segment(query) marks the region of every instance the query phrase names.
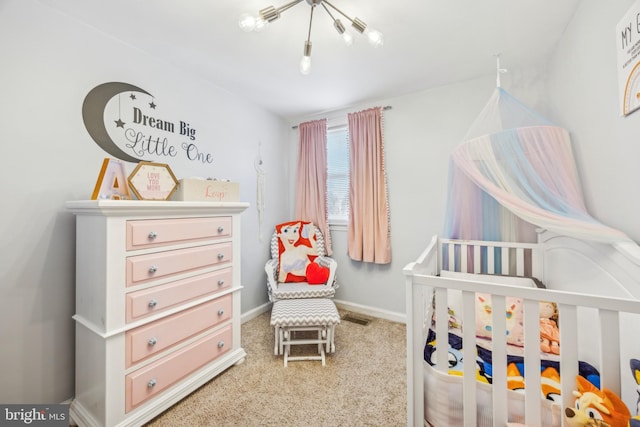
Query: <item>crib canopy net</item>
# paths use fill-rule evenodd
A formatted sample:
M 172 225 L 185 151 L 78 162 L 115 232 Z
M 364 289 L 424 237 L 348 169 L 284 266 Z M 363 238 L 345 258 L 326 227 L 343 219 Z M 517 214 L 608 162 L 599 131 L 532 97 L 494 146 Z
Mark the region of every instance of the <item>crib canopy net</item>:
M 464 140 L 453 152 L 450 159 L 445 236 L 458 239 L 527 242 L 536 242 L 536 228 L 542 228 L 560 234 L 588 240 L 610 243 L 630 240 L 625 234 L 599 222 L 587 212 L 572 151 L 570 137 L 566 130 L 555 125 L 510 95 L 502 87 L 497 87 L 486 105 L 467 133 Z

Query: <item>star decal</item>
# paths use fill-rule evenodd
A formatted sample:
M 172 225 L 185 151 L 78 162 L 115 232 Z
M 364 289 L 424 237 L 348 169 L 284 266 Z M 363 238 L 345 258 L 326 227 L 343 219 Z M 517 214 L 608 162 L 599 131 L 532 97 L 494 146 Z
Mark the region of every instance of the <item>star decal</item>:
M 124 127 L 125 122 L 123 122 L 120 118 L 117 120 L 113 122 L 115 122 L 117 127 L 125 128 Z
M 156 105 L 153 101 L 149 103 L 150 108 L 155 109 Z
M 136 95 L 132 93 L 131 92 L 130 97 L 133 101 L 134 100 L 136 99 Z

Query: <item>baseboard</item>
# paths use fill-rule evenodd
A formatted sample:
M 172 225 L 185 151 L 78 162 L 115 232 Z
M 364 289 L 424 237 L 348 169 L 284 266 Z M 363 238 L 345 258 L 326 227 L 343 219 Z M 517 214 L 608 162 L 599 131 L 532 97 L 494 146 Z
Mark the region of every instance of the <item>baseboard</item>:
M 244 313 L 242 313 L 241 318 L 241 323 L 244 323 L 270 310 L 272 305 L 271 301 L 266 303 L 264 304 Z
M 406 324 L 406 314 L 394 312 L 373 307 L 333 299 L 337 307 L 348 311 L 395 322 Z

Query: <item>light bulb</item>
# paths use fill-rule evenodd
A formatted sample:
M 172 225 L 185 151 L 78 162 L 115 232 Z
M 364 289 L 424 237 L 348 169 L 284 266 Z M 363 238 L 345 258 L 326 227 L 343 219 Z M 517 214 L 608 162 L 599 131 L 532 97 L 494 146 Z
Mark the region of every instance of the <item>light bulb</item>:
M 370 28 L 366 28 L 364 32 L 364 33 L 368 40 L 371 45 L 376 48 L 382 46 L 384 43 L 384 39 L 382 33 L 374 29 Z
M 255 26 L 254 30 L 255 32 L 259 32 L 263 30 L 267 26 L 268 22 L 261 17 L 257 17 L 255 21 Z
M 256 27 L 256 18 L 253 16 L 245 13 L 240 16 L 238 24 L 241 29 L 246 32 L 250 32 L 254 30 Z
M 311 57 L 309 56 L 303 56 L 300 62 L 299 69 L 300 73 L 304 75 L 309 75 L 311 72 Z
M 341 35 L 344 42 L 347 46 L 351 46 L 353 43 L 353 39 L 352 35 L 346 32 L 345 32 L 341 34 Z
M 348 46 L 352 45 L 353 41 L 353 37 L 348 33 L 347 34 L 346 29 L 342 23 L 339 19 L 335 19 L 337 20 L 334 20 L 334 27 L 341 36 L 345 44 Z

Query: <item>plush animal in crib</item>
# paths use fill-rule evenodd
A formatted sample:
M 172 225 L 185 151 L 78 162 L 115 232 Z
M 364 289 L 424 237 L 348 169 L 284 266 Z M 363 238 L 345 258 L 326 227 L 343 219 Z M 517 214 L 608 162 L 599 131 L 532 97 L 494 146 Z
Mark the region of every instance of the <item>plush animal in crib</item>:
M 462 349 L 457 349 L 449 345 L 448 356 L 448 366 L 449 364 L 448 374 L 455 376 L 462 376 L 464 372 L 464 362 Z M 475 361 L 476 365 L 476 380 L 480 382 L 486 383 L 490 382 L 484 370 L 483 360 L 477 357 Z M 427 361 L 430 365 L 435 366 L 436 346 L 438 341 L 434 340 L 427 343 L 432 347 L 432 351 L 429 355 Z
M 639 396 L 637 401 L 636 410 L 636 414 L 629 422 L 629 427 L 640 427 L 640 360 L 631 358 L 630 361 L 630 366 L 633 378 L 636 382 L 637 386 L 637 392 Z
M 560 403 L 562 402 L 560 392 L 561 394 L 561 388 L 560 377 L 559 373 L 556 368 L 549 366 L 542 371 L 541 376 L 541 389 L 543 398 Z
M 576 377 L 578 390 L 572 393 L 577 397 L 573 408 L 565 407 L 565 420 L 568 426 L 572 427 L 595 426 L 627 427 L 631 416 L 630 412 L 622 400 L 614 393 L 607 389 L 600 390 L 583 377 L 579 375 Z
M 558 354 L 560 353 L 559 340 L 559 329 L 557 325 L 557 307 L 555 303 L 541 301 L 539 306 L 540 328 L 540 350 L 546 353 Z

